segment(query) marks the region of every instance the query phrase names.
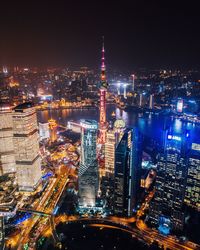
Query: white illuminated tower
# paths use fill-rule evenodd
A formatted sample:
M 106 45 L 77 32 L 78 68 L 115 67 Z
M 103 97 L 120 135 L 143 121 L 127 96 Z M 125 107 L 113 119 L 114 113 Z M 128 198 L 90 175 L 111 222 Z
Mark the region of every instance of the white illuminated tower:
M 3 66 L 3 71 L 4 75 L 7 75 L 8 74 L 8 70 L 6 66 Z
M 97 139 L 97 133 L 98 125 L 96 121 L 92 120 L 81 120 L 81 152 L 80 165 L 78 175 L 78 182 L 79 186 L 78 190 L 79 202 L 79 208 L 90 208 L 95 206 L 97 194 L 98 194 L 99 183 L 98 178 L 98 166 L 96 149 Z
M 41 161 L 39 153 L 39 136 L 38 132 L 36 111 L 31 103 L 24 103 L 15 107 L 13 111 L 13 121 L 14 143 L 15 150 L 16 168 L 17 179 L 19 190 L 26 191 L 33 191 L 37 186 L 40 182 L 41 178 Z
M 183 111 L 183 99 L 179 99 L 177 103 L 177 111 L 178 113 L 182 113 Z
M 134 93 L 135 89 L 135 75 L 134 74 L 130 75 L 132 76 L 132 90 Z
M 40 140 L 47 139 L 51 138 L 50 137 L 50 130 L 49 123 L 39 123 L 39 130 Z
M 128 84 L 124 83 L 124 98 L 127 99 L 127 90 L 126 92 L 127 85 Z
M 117 86 L 117 91 L 118 95 L 122 94 L 120 92 L 121 85 L 120 81 L 118 81 Z
M 143 98 L 143 94 L 141 93 L 140 92 L 139 99 L 139 107 L 142 107 Z
M 154 95 L 152 94 L 150 95 L 149 104 L 149 109 L 153 109 L 154 104 L 153 101 L 154 103 L 153 97 L 154 99 Z

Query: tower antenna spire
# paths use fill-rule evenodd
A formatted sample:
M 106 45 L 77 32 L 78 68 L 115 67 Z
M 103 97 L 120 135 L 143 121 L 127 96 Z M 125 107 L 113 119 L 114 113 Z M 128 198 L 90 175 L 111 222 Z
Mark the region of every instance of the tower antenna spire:
M 101 65 L 101 86 L 103 86 L 105 84 L 106 80 L 106 74 L 105 70 L 106 72 L 105 61 L 105 53 L 104 40 L 104 36 L 102 36 L 102 50 Z

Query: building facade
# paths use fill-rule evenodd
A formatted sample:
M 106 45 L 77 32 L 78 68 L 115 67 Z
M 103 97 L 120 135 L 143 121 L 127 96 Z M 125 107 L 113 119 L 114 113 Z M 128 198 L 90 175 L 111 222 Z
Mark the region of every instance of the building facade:
M 15 172 L 16 170 L 15 157 L 13 139 L 13 130 L 12 113 L 11 109 L 7 106 L 3 106 L 1 107 L 0 108 L 0 175 L 2 175 L 8 173 Z
M 55 120 L 54 119 L 50 119 L 48 120 L 49 126 L 50 136 L 50 140 L 52 143 L 56 141 L 58 136 L 57 135 L 57 124 Z
M 0 217 L 0 249 L 4 249 L 5 247 L 5 241 L 4 243 L 5 239 L 4 240 L 5 236 L 4 223 L 4 217 Z
M 41 161 L 39 153 L 39 137 L 37 125 L 37 120 L 36 113 L 35 109 L 31 103 L 24 103 L 14 108 L 12 117 L 13 117 L 14 146 L 15 150 L 16 167 L 17 179 L 19 190 L 29 191 L 33 191 L 37 186 L 40 182 L 41 178 Z
M 40 140 L 49 139 L 50 137 L 49 123 L 39 123 L 39 130 Z
M 142 155 L 141 144 L 141 137 L 136 129 L 127 129 L 124 133 L 122 138 L 117 146 L 115 153 L 115 163 L 114 186 L 114 214 L 120 216 L 126 216 L 128 217 L 133 215 L 133 212 L 137 205 L 138 197 L 140 186 L 140 176 Z
M 150 204 L 150 219 L 152 223 L 157 226 L 163 221 L 168 221 L 169 230 L 172 229 L 178 231 L 182 231 L 184 227 L 185 216 L 184 205 L 185 183 L 187 175 L 187 162 L 189 150 L 189 133 L 181 134 L 175 134 L 169 130 L 165 130 L 164 135 L 163 146 L 159 153 L 157 167 L 157 174 L 155 188 L 155 194 L 153 199 Z
M 97 132 L 98 126 L 96 121 L 92 120 L 81 120 L 81 154 L 80 165 L 78 175 L 78 179 L 79 189 L 78 193 L 79 197 L 79 207 L 82 208 L 90 208 L 95 206 L 96 202 L 97 194 L 98 196 L 99 183 L 98 179 L 99 179 L 98 167 L 96 150 L 97 136 Z
M 149 109 L 153 109 L 154 107 L 154 95 L 152 94 L 150 94 L 149 101 Z
M 200 144 L 192 143 L 191 151 L 190 151 L 188 163 L 187 174 L 187 180 L 186 185 L 185 198 L 184 200 L 187 205 L 199 211 L 200 211 Z
M 116 140 L 115 131 L 113 130 L 111 130 L 106 133 L 105 154 L 105 175 L 108 176 L 114 176 L 115 157 Z

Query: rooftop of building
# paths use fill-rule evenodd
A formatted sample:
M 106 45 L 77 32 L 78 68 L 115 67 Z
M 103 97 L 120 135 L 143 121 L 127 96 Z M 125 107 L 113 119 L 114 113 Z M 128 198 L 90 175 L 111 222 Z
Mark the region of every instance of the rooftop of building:
M 26 102 L 21 104 L 20 104 L 15 107 L 14 109 L 15 111 L 27 109 L 32 107 L 35 105 L 31 102 Z
M 87 128 L 97 129 L 98 128 L 98 124 L 97 121 L 88 119 L 81 119 L 80 124 L 82 127 Z

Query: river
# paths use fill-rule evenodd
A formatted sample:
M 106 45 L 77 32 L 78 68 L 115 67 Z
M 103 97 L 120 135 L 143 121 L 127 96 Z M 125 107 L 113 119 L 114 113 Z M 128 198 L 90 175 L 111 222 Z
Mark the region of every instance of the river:
M 180 132 L 185 129 L 190 130 L 190 134 L 192 142 L 200 143 L 200 125 L 196 125 L 191 123 L 187 123 L 183 122 L 178 119 L 173 119 L 169 116 L 164 115 L 146 114 L 142 115 L 132 111 L 127 111 L 121 110 L 114 105 L 108 104 L 107 107 L 107 121 L 113 121 L 112 112 L 115 112 L 116 119 L 122 118 L 126 123 L 127 127 L 134 127 L 134 126 L 138 127 L 139 131 L 145 135 L 153 138 L 160 141 L 162 130 L 165 126 L 171 125 L 174 131 L 182 133 Z M 96 108 L 89 109 L 56 109 L 52 110 L 38 111 L 38 122 L 47 122 L 51 118 L 55 119 L 60 125 L 67 126 L 67 122 L 72 120 L 77 122 L 81 119 L 93 119 L 98 121 L 99 117 L 99 110 Z

